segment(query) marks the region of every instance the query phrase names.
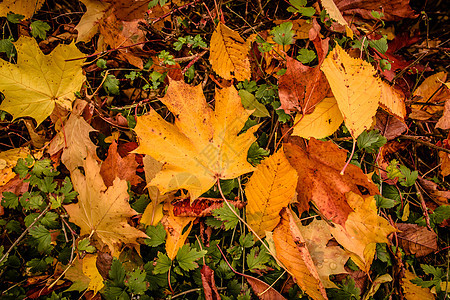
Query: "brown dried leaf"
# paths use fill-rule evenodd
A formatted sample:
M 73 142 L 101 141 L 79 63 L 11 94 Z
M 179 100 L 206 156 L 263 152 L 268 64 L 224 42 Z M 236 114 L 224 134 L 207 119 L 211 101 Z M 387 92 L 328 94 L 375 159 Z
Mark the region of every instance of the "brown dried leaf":
M 404 133 L 408 128 L 406 124 L 398 119 L 399 118 L 394 117 L 382 110 L 379 110 L 376 115 L 376 120 L 375 129 L 379 130 L 383 136 L 390 140 L 394 139 Z
M 431 231 L 425 227 L 420 226 L 416 224 L 400 223 L 396 225 L 401 232 L 397 233 L 397 236 L 402 249 L 404 249 L 407 255 L 413 254 L 417 257 L 425 256 L 437 250 L 437 236 L 435 232 Z
M 357 166 L 349 164 L 343 176 L 339 174 L 345 164 L 346 158 L 346 151 L 341 149 L 330 141 L 324 142 L 311 138 L 305 151 L 299 144 L 291 143 L 284 144 L 285 154 L 292 166 L 296 169 L 299 176 L 297 188 L 299 204 L 299 213 L 309 209 L 309 201 L 313 201 L 318 208 L 324 215 L 327 218 L 338 224 L 344 225 L 348 215 L 352 210 L 347 201 L 345 193 L 351 191 L 359 195 L 374 195 L 379 193 L 377 188 Z
M 173 204 L 173 212 L 174 216 L 179 217 L 200 217 L 211 216 L 211 211 L 218 208 L 222 207 L 224 203 L 222 199 L 211 198 L 199 197 L 191 203 L 189 198 L 178 201 Z M 236 208 L 241 209 L 245 206 L 245 202 L 228 200 L 229 203 L 234 205 Z
M 221 298 L 214 280 L 214 272 L 210 267 L 205 264 L 202 268 L 201 271 L 201 275 L 202 283 L 206 300 L 220 300 Z
M 139 176 L 136 175 L 136 168 L 139 166 L 135 159 L 135 154 L 129 154 L 123 158 L 119 154 L 117 151 L 117 144 L 114 140 L 109 148 L 107 157 L 101 166 L 100 173 L 103 179 L 106 186 L 108 187 L 112 185 L 115 178 L 119 178 L 130 182 L 131 185 L 136 185 L 143 181 Z
M 351 16 L 355 14 L 359 15 L 365 19 L 377 19 L 370 13 L 373 11 L 383 12 L 384 16 L 381 20 L 390 21 L 396 21 L 400 20 L 404 18 L 416 18 L 418 15 L 413 11 L 409 5 L 409 0 L 382 0 L 378 1 L 356 0 L 334 0 L 334 1 L 341 12 L 346 15 Z
M 254 277 L 247 275 L 244 276 L 252 288 L 254 292 L 258 297 L 259 299 L 264 300 L 284 300 L 287 299 L 283 297 L 279 292 L 269 285 L 263 281 Z
M 440 128 L 446 130 L 446 129 L 450 129 L 450 99 L 445 102 L 445 103 L 443 115 L 438 121 L 436 124 L 436 128 Z

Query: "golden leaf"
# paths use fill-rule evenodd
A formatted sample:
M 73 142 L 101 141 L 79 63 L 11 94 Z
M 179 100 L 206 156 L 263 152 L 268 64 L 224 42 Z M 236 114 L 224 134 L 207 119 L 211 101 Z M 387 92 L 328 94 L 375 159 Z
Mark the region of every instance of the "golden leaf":
M 449 93 L 448 89 L 443 89 L 439 90 L 442 84 L 446 81 L 447 77 L 447 73 L 444 71 L 437 73 L 430 76 L 425 79 L 418 88 L 414 91 L 413 96 L 416 97 L 420 97 L 419 102 L 423 102 L 432 103 L 440 101 L 441 97 L 445 101 L 448 97 Z M 442 110 L 442 106 L 424 105 L 415 104 L 410 107 L 417 109 L 423 110 L 431 114 Z M 444 95 L 444 97 L 441 96 Z
M 380 83 L 375 76 L 376 72 L 370 64 L 362 60 L 350 57 L 339 45 L 337 45 L 328 55 L 322 65 L 321 69 L 325 74 L 335 97 L 344 120 L 345 124 L 354 138 L 357 138 L 361 132 L 370 127 L 377 110 L 381 92 Z
M 281 213 L 281 220 L 277 227 L 273 230 L 273 240 L 275 245 L 277 258 L 286 268 L 289 273 L 294 277 L 294 280 L 300 287 L 304 291 L 313 299 L 328 299 L 326 295 L 325 289 L 321 281 L 310 254 L 306 246 L 306 243 L 294 220 L 291 212 L 284 208 Z
M 104 285 L 103 283 L 103 279 L 98 270 L 96 266 L 97 254 L 88 254 L 83 258 L 82 267 L 83 273 L 90 279 L 89 283 L 88 290 L 92 290 L 95 294 L 100 290 L 102 289 Z
M 380 80 L 381 84 L 381 94 L 379 103 L 381 107 L 391 114 L 404 121 L 406 114 L 406 108 L 404 100 L 405 96 L 385 82 Z
M 340 11 L 336 5 L 333 0 L 321 0 L 322 5 L 325 9 L 331 18 L 335 20 L 341 25 L 345 26 L 347 36 L 352 39 L 353 37 L 353 33 L 349 26 L 347 22 L 343 17 Z
M 36 12 L 41 8 L 45 1 L 46 0 L 5 0 L 0 3 L 0 17 L 6 17 L 8 13 L 13 12 L 11 13 L 23 15 L 27 19 L 31 18 L 34 14 Z
M 251 75 L 250 68 L 250 63 L 248 57 L 249 49 L 242 37 L 236 32 L 219 22 L 211 38 L 210 47 L 210 62 L 214 71 L 220 76 L 228 80 L 235 78 L 239 81 L 250 80 Z
M 0 59 L 0 91 L 4 94 L 5 98 L 0 106 L 0 110 L 4 110 L 13 115 L 14 119 L 27 116 L 34 118 L 38 125 L 51 114 L 56 104 L 70 109 L 75 98 L 74 93 L 80 90 L 85 78 L 82 72 L 82 65 L 85 59 L 70 60 L 76 58 L 81 58 L 85 55 L 79 51 L 74 44 L 66 45 L 60 44 L 48 55 L 44 55 L 39 48 L 35 39 L 21 36 L 15 44 L 18 59 L 17 64 L 12 64 Z
M 340 126 L 343 120 L 343 118 L 338 106 L 335 97 L 324 99 L 316 105 L 313 113 L 302 116 L 299 112 L 296 117 L 294 123 L 295 124 L 292 134 L 298 136 L 305 138 L 313 137 L 317 139 L 322 139 L 334 133 Z
M 128 202 L 128 189 L 127 182 L 118 178 L 114 180 L 113 185 L 107 188 L 106 187 L 100 174 L 100 167 L 92 156 L 88 154 L 84 164 L 85 176 L 76 168 L 71 174 L 74 189 L 78 194 L 78 203 L 64 206 L 70 217 L 70 221 L 74 223 L 80 227 L 80 235 L 93 235 L 94 239 L 100 243 L 108 246 L 113 256 L 118 253 L 122 244 L 138 245 L 137 238 L 148 238 L 145 233 L 129 225 L 126 219 L 138 214 L 130 206 Z
M 86 11 L 81 18 L 79 22 L 75 28 L 78 32 L 78 36 L 76 42 L 87 42 L 97 33 L 98 29 L 98 22 L 104 15 L 105 11 L 109 8 L 110 4 L 97 0 L 80 0 L 86 7 Z
M 294 196 L 298 177 L 296 172 L 289 163 L 284 155 L 283 148 L 271 156 L 262 161 L 253 174 L 248 183 L 245 192 L 247 199 L 247 207 L 246 212 L 248 224 L 261 238 L 265 236 L 265 231 L 272 231 L 278 223 L 280 219 L 279 213 L 282 208 L 287 206 Z
M 136 132 L 141 145 L 134 152 L 151 156 L 164 165 L 161 170 L 149 184 L 157 187 L 163 194 L 169 191 L 183 188 L 189 191 L 192 202 L 216 183 L 217 179 L 232 179 L 246 173 L 254 171 L 254 167 L 247 162 L 247 153 L 250 146 L 256 139 L 253 134 L 257 129 L 258 125 L 248 129 L 245 133 L 239 134 L 252 111 L 245 110 L 241 103 L 241 99 L 233 86 L 216 91 L 215 112 L 208 106 L 200 86 L 193 87 L 183 82 L 172 81 L 164 98 L 160 99 L 175 116 L 175 124 L 167 123 L 156 111 L 137 118 Z
M 344 248 L 352 253 L 351 258 L 358 266 L 362 270 L 368 273 L 375 254 L 376 247 L 376 243 L 389 243 L 387 236 L 397 230 L 388 224 L 387 220 L 377 215 L 377 210 L 375 200 L 373 196 L 365 198 L 352 192 L 346 194 L 348 203 L 354 211 L 349 214 L 344 226 L 335 223 L 335 227 L 329 227 L 332 234 L 335 238 Z
M 29 148 L 25 147 L 16 148 L 9 150 L 0 152 L 0 186 L 4 185 L 16 176 L 16 174 L 13 170 L 17 163 L 20 158 L 25 159 L 30 153 Z
M 409 280 L 411 280 L 417 277 L 413 274 L 413 273 L 407 270 L 405 270 L 405 276 L 402 280 L 402 285 L 401 285 L 404 292 L 405 299 L 410 300 L 414 300 L 418 299 L 423 300 L 431 300 L 435 299 L 435 297 L 431 292 L 429 288 L 419 287 L 421 286 L 416 285 Z

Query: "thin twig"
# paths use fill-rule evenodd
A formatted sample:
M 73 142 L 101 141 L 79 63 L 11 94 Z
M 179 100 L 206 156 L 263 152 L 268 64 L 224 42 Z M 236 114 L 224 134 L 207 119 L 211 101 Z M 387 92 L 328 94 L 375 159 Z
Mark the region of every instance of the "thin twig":
M 401 135 L 397 138 L 403 139 L 410 140 L 427 146 L 434 149 L 448 153 L 450 153 L 450 149 L 448 149 L 441 147 L 435 145 L 429 142 L 421 140 L 416 137 L 407 135 Z

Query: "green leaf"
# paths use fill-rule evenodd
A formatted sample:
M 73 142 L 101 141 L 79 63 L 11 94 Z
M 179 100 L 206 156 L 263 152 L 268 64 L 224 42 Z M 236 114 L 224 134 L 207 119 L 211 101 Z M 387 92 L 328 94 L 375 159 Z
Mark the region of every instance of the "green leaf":
M 253 234 L 249 233 L 244 236 L 242 234 L 239 239 L 239 243 L 242 247 L 246 248 L 250 248 L 251 247 L 255 244 Z
M 125 285 L 129 288 L 131 293 L 140 295 L 144 294 L 147 289 L 148 289 L 148 285 L 146 281 L 145 282 L 146 276 L 146 271 L 141 270 L 137 269 L 130 273 L 129 274 L 127 280 L 125 281 Z
M 51 264 L 53 262 L 54 258 L 50 257 L 47 257 L 43 259 L 36 258 L 32 259 L 26 263 L 27 267 L 30 268 L 32 273 L 42 272 L 46 270 L 50 263 Z
M 380 59 L 379 62 L 380 67 L 382 71 L 387 70 L 391 70 L 391 62 L 389 60 L 385 59 Z
M 274 42 L 281 45 L 289 45 L 293 43 L 294 31 L 292 30 L 293 24 L 290 22 L 285 22 L 276 27 L 272 29 L 271 33 L 274 37 L 273 38 Z
M 32 237 L 36 240 L 38 244 L 37 249 L 40 252 L 45 252 L 51 249 L 52 248 L 51 241 L 51 234 L 48 229 L 41 225 L 39 225 L 31 228 L 30 228 L 29 232 Z
M 16 54 L 14 46 L 11 39 L 7 38 L 9 39 L 4 39 L 0 40 L 0 52 L 6 53 L 7 57 L 10 58 L 14 56 Z
M 76 191 L 73 191 L 73 186 L 69 177 L 65 177 L 62 187 L 60 187 L 57 192 L 63 194 L 64 198 L 63 202 L 66 204 L 70 203 L 71 201 L 75 199 L 78 194 Z
M 125 271 L 123 267 L 121 262 L 118 259 L 114 258 L 109 273 L 109 278 L 111 279 L 115 286 L 120 287 L 125 287 L 124 283 L 125 277 Z
M 242 89 L 239 92 L 239 96 L 241 97 L 241 101 L 244 108 L 248 110 L 255 110 L 252 114 L 253 116 L 258 117 L 269 117 L 270 115 L 266 107 L 262 104 L 256 100 L 255 96 L 246 90 Z
M 8 233 L 13 233 L 13 232 L 17 233 L 21 233 L 22 231 L 20 223 L 16 220 L 11 220 L 5 225 L 5 229 L 6 229 Z
M 58 222 L 59 216 L 57 213 L 50 211 L 49 211 L 39 220 L 40 224 L 48 228 L 54 228 L 56 229 L 61 224 Z
M 148 8 L 150 9 L 154 7 L 159 4 L 161 7 L 164 6 L 167 2 L 167 0 L 151 0 L 148 4 Z
M 78 251 L 85 251 L 89 253 L 91 253 L 95 252 L 96 248 L 94 246 L 90 245 L 90 242 L 88 238 L 86 238 L 84 239 L 79 241 L 78 244 L 77 249 L 78 247 Z
M 383 12 L 373 11 L 372 9 L 371 14 L 372 16 L 377 19 L 382 19 L 380 18 L 384 17 L 384 13 Z
M 146 229 L 146 233 L 149 237 L 150 238 L 145 240 L 145 244 L 151 247 L 156 247 L 164 243 L 166 238 L 166 232 L 163 225 L 159 223 L 155 226 L 149 225 Z
M 360 289 L 356 286 L 355 282 L 352 277 L 348 277 L 343 281 L 343 285 L 340 286 L 340 289 L 335 289 L 335 288 L 327 290 L 327 295 L 329 295 L 329 298 L 332 299 L 338 300 L 343 299 L 354 299 L 359 300 L 360 298 Z
M 191 248 L 189 244 L 184 244 L 179 250 L 176 256 L 176 259 L 179 264 L 179 265 L 183 270 L 188 271 L 198 268 L 198 264 L 195 262 L 199 259 L 203 257 L 207 252 L 206 250 L 202 250 L 198 251 L 194 248 Z
M 143 213 L 145 210 L 145 209 L 150 202 L 150 198 L 145 194 L 141 195 L 140 195 L 138 199 L 134 202 L 131 205 L 133 209 L 139 213 Z
M 12 23 L 15 24 L 17 24 L 21 22 L 25 17 L 25 16 L 20 14 L 8 13 L 7 16 L 7 20 Z
M 307 1 L 305 0 L 291 0 L 289 1 L 292 6 L 287 9 L 287 11 L 294 13 L 299 13 L 304 16 L 309 17 L 313 16 L 315 14 L 316 10 L 312 7 L 304 7 L 307 3 Z
M 357 144 L 359 149 L 364 149 L 366 152 L 371 153 L 376 153 L 380 147 L 387 143 L 387 139 L 375 130 L 369 131 L 371 132 L 364 131 L 358 136 L 357 140 Z
M 170 270 L 172 263 L 172 262 L 168 256 L 167 255 L 160 252 L 158 252 L 158 257 L 156 261 L 156 265 L 153 271 L 154 274 L 161 274 L 166 273 Z
M 38 177 L 41 178 L 44 176 L 51 176 L 53 177 L 58 175 L 59 173 L 58 172 L 54 172 L 53 169 L 52 164 L 50 159 L 43 159 L 41 160 L 35 161 L 33 166 L 31 172 L 32 173 Z
M 265 264 L 269 262 L 270 258 L 270 256 L 267 252 L 266 248 L 262 246 L 261 246 L 259 250 L 255 247 L 251 249 L 249 254 L 247 254 L 246 259 L 249 270 L 253 272 L 253 271 L 258 270 L 263 270 L 267 268 Z
M 218 219 L 224 222 L 223 224 L 225 228 L 225 230 L 229 230 L 236 227 L 239 221 L 239 218 L 235 215 L 240 213 L 239 212 L 236 208 L 235 208 L 233 204 L 230 204 L 235 213 L 227 206 L 229 205 L 224 204 L 223 206 L 214 210 L 212 210 L 212 215 Z
M 288 122 L 292 118 L 290 114 L 284 113 L 286 112 L 282 109 L 279 109 L 280 105 L 281 107 L 281 102 L 279 101 L 274 101 L 273 103 L 272 101 L 272 106 L 277 114 L 278 116 L 278 120 L 280 123 L 284 123 Z
M 96 63 L 97 66 L 102 69 L 106 69 L 107 67 L 107 61 L 103 59 L 98 59 Z
M 15 165 L 14 169 L 15 173 L 19 174 L 19 175 L 21 179 L 25 178 L 28 174 L 29 170 L 28 166 L 25 160 L 21 158 L 17 161 L 16 167 Z
M 298 60 L 304 64 L 307 64 L 311 62 L 316 58 L 316 54 L 314 51 L 304 48 L 303 48 L 299 50 L 299 55 L 298 53 L 297 60 Z
M 105 79 L 104 84 L 103 82 L 103 87 L 106 93 L 110 95 L 119 95 L 120 92 L 119 87 L 119 81 L 114 75 L 108 74 Z
M 436 224 L 440 224 L 441 223 L 445 220 L 450 218 L 450 205 L 444 205 L 436 208 L 430 216 Z
M 400 202 L 400 201 L 389 199 L 384 197 L 380 195 L 375 195 L 376 204 L 378 208 L 391 208 L 399 204 Z
M 259 144 L 256 142 L 254 142 L 249 148 L 247 156 L 247 161 L 254 165 L 255 165 L 259 164 L 261 160 L 270 155 L 270 151 L 260 148 Z
M 19 203 L 19 197 L 13 193 L 11 192 L 3 192 L 3 196 L 1 201 L 1 205 L 6 208 L 10 208 L 13 209 L 17 208 L 17 207 Z
M 49 31 L 51 29 L 50 25 L 45 22 L 38 20 L 33 22 L 32 22 L 30 26 L 32 36 L 36 38 L 37 37 L 41 38 L 42 40 L 46 39 L 47 31 Z
M 388 45 L 386 37 L 383 37 L 377 40 L 370 40 L 369 42 L 369 46 L 373 48 L 379 52 L 383 54 L 385 54 L 388 49 Z
M 401 173 L 404 175 L 404 178 L 400 178 L 400 185 L 408 187 L 414 185 L 416 180 L 418 176 L 418 171 L 411 171 L 410 169 L 403 165 L 402 164 L 399 168 Z
M 44 178 L 38 186 L 38 187 L 42 192 L 46 193 L 50 193 L 54 192 L 57 186 L 57 182 L 56 181 L 55 182 L 53 177 L 44 177 Z

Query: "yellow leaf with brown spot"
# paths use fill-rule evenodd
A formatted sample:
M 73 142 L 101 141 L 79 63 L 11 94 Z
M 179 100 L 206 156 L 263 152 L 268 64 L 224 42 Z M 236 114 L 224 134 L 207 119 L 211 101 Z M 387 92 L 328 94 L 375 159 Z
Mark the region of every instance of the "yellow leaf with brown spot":
M 138 238 L 149 238 L 145 233 L 129 225 L 127 219 L 134 216 L 138 213 L 133 210 L 128 202 L 129 196 L 127 182 L 118 178 L 114 180 L 113 185 L 107 188 L 100 174 L 100 167 L 92 156 L 88 155 L 84 163 L 84 176 L 78 168 L 71 172 L 71 178 L 73 183 L 74 189 L 78 194 L 78 203 L 64 206 L 69 215 L 71 221 L 80 227 L 80 235 L 91 235 L 101 246 L 106 245 L 110 250 L 112 255 L 118 254 L 122 245 L 126 244 L 135 246 L 139 245 Z
M 218 75 L 228 80 L 235 78 L 239 81 L 250 80 L 251 73 L 250 68 L 250 63 L 248 57 L 249 49 L 242 37 L 235 31 L 231 29 L 222 23 L 220 21 L 212 35 L 210 45 L 210 57 L 209 59 L 213 69 Z
M 418 277 L 413 274 L 413 273 L 407 270 L 405 270 L 405 276 L 402 280 L 402 284 L 401 285 L 404 293 L 405 299 L 410 300 L 418 300 L 416 299 L 425 300 L 431 300 L 435 299 L 435 297 L 431 292 L 429 288 L 427 288 L 421 287 L 409 281 Z
M 241 99 L 236 90 L 233 86 L 216 91 L 215 102 L 215 110 L 211 109 L 207 103 L 200 86 L 191 86 L 181 81 L 171 81 L 166 94 L 161 100 L 175 116 L 174 124 L 167 122 L 154 110 L 147 114 L 137 118 L 137 124 L 135 128 L 140 145 L 134 152 L 149 155 L 163 164 L 160 172 L 149 182 L 149 186 L 156 186 L 162 194 L 182 188 L 190 192 L 191 202 L 207 191 L 220 179 L 232 179 L 246 173 L 254 171 L 254 167 L 247 161 L 247 153 L 250 146 L 256 139 L 253 134 L 257 129 L 258 125 L 248 129 L 245 133 L 239 134 L 252 111 L 245 110 L 241 103 Z
M 335 97 L 324 99 L 316 105 L 314 110 L 311 114 L 303 115 L 299 113 L 297 115 L 294 122 L 295 125 L 292 134 L 298 136 L 305 138 L 309 138 L 313 137 L 317 139 L 322 139 L 334 133 L 339 128 L 343 121 L 343 118 L 338 106 Z
M 88 254 L 83 258 L 82 269 L 84 274 L 90 279 L 89 283 L 88 290 L 92 290 L 95 294 L 100 290 L 102 289 L 104 285 L 103 283 L 103 279 L 98 270 L 96 266 L 97 255 L 95 254 Z
M 376 71 L 369 63 L 362 60 L 350 57 L 339 45 L 337 45 L 328 55 L 322 64 L 321 69 L 325 74 L 335 97 L 344 120 L 346 126 L 349 130 L 353 138 L 357 138 L 364 130 L 370 128 L 377 110 L 381 92 L 380 82 L 376 77 Z
M 278 223 L 280 219 L 279 213 L 283 207 L 286 207 L 294 196 L 298 177 L 296 172 L 289 163 L 286 158 L 282 148 L 271 156 L 263 160 L 257 167 L 246 187 L 245 192 L 247 199 L 246 215 L 249 226 L 262 238 L 265 236 L 265 231 L 272 231 Z

